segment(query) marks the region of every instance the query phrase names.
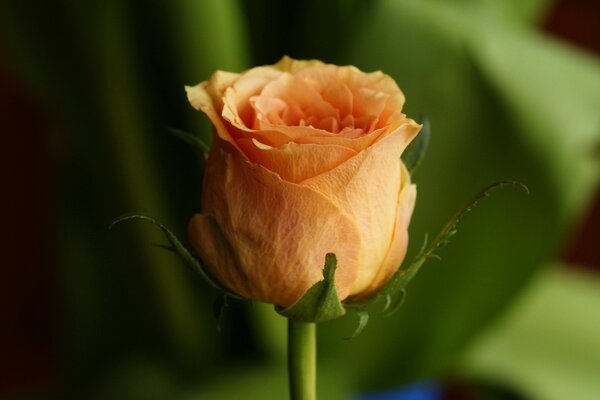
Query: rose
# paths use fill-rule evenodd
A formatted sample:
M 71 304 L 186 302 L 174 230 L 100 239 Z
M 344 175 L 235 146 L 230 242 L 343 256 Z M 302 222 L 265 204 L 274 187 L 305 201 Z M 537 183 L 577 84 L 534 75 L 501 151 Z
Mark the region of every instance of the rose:
M 214 144 L 207 160 L 202 191 L 202 213 L 194 215 L 189 224 L 190 241 L 210 272 L 225 286 L 242 296 L 286 307 L 298 300 L 311 286 L 322 278 L 322 269 L 326 253 L 334 252 L 338 259 L 335 284 L 340 299 L 364 297 L 378 290 L 399 267 L 406 253 L 408 238 L 407 230 L 417 190 L 399 156 L 419 131 L 419 125 L 401 113 L 405 98 L 393 79 L 381 72 L 365 73 L 352 66 L 339 67 L 316 61 L 300 61 L 285 57 L 274 65 L 253 68 L 241 74 L 218 71 L 207 81 L 186 89 L 190 103 L 209 117 L 214 127 Z

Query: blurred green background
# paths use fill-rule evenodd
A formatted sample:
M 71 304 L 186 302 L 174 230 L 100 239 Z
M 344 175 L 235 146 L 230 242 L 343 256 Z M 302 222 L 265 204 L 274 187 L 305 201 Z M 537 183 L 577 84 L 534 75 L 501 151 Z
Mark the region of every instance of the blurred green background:
M 0 172 L 4 184 L 0 334 L 0 397 L 11 399 L 280 399 L 286 396 L 285 361 L 285 321 L 267 305 L 234 303 L 226 315 L 222 332 L 218 333 L 211 308 L 216 293 L 184 268 L 176 257 L 150 245 L 165 242 L 154 227 L 134 222 L 108 232 L 110 220 L 127 211 L 149 212 L 184 238 L 187 221 L 198 210 L 203 157 L 168 133 L 170 126 L 211 138 L 207 119 L 188 105 L 182 86 L 206 80 L 214 70 L 241 71 L 252 66 L 275 63 L 283 54 L 384 71 L 395 78 L 407 97 L 405 113 L 417 119 L 426 114 L 434 131 L 429 152 L 414 177 L 420 191 L 411 229 L 413 253 L 426 232 L 435 233 L 464 201 L 490 182 L 512 178 L 529 185 L 531 196 L 508 190 L 495 195 L 466 217 L 451 245 L 442 251 L 443 261 L 428 263 L 410 286 L 406 305 L 391 318 L 373 318 L 362 335 L 350 341 L 342 340 L 354 329 L 352 317 L 319 326 L 319 393 L 323 399 L 348 399 L 425 380 L 443 381 L 447 399 L 600 399 L 600 278 L 597 270 L 571 265 L 600 266 L 599 213 L 592 203 L 598 192 L 600 140 L 600 9 L 593 1 L 503 0 L 349 0 L 345 1 L 179 0 L 140 2 L 129 0 L 50 1 L 4 0 L 0 1 Z

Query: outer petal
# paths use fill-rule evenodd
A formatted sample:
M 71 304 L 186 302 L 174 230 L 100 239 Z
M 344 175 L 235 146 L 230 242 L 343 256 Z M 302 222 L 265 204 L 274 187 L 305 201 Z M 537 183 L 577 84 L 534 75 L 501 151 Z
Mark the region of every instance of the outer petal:
M 261 145 L 252 139 L 242 139 L 238 141 L 238 145 L 251 161 L 262 166 L 267 169 L 276 173 L 284 180 L 290 182 L 297 183 L 328 171 L 336 167 L 357 154 L 354 150 L 345 147 L 333 145 L 321 145 L 307 144 L 301 145 L 294 143 L 289 143 L 279 147 L 273 147 Z
M 404 105 L 405 101 L 404 94 L 398 86 L 394 79 L 380 71 L 377 71 L 366 74 L 375 85 L 380 90 L 391 96 L 395 97 L 397 100 L 397 104 L 400 108 Z
M 410 175 L 402 163 L 402 179 L 403 183 L 398 198 L 398 203 L 396 211 L 397 218 L 395 224 L 393 237 L 383 263 L 372 282 L 366 290 L 360 293 L 360 297 L 368 295 L 378 290 L 397 271 L 405 257 L 408 245 L 408 228 L 414 207 L 416 198 L 416 186 L 410 183 Z
M 387 125 L 398 119 L 404 118 L 404 116 L 401 112 L 403 106 L 405 102 L 405 96 L 396 83 L 391 77 L 379 71 L 378 71 L 367 74 L 370 79 L 377 87 L 377 88 L 390 96 L 387 100 L 384 111 L 380 114 L 378 124 L 377 122 L 376 129 Z
M 342 134 L 326 135 L 302 136 L 295 139 L 294 142 L 300 144 L 332 145 L 341 146 L 346 147 L 355 151 L 359 152 L 367 148 L 381 138 L 394 130 L 395 129 L 380 129 L 375 131 L 355 137 L 352 134 L 347 136 Z M 297 127 L 290 127 L 291 130 Z
M 336 286 L 341 299 L 347 297 L 356 278 L 362 246 L 358 228 L 353 220 L 326 197 L 312 189 L 281 180 L 279 176 L 261 167 L 248 162 L 240 153 L 223 142 L 218 142 L 211 152 L 207 165 L 203 194 L 203 214 L 212 215 L 223 235 L 217 233 L 206 217 L 194 217 L 190 223 L 190 232 L 194 246 L 212 273 L 223 283 L 242 295 L 284 307 L 293 304 L 313 284 L 322 278 L 322 270 L 326 253 L 333 252 L 338 255 L 338 269 L 336 273 Z M 228 252 L 233 255 L 222 260 L 223 255 Z
M 351 294 L 357 294 L 367 289 L 376 276 L 388 253 L 394 232 L 399 191 L 403 182 L 400 157 L 405 148 L 418 132 L 420 126 L 410 119 L 406 124 L 391 134 L 383 138 L 351 159 L 330 171 L 305 181 L 301 184 L 321 192 L 349 214 L 356 220 L 360 228 L 363 246 L 360 273 L 351 290 Z
M 220 116 L 222 107 L 221 99 L 223 91 L 239 77 L 239 74 L 218 71 L 213 74 L 210 80 L 201 83 L 193 87 L 187 86 L 185 88 L 189 102 L 196 109 L 203 112 L 208 116 L 216 130 L 218 136 L 235 146 L 235 141 L 224 124 Z
M 188 236 L 191 243 L 201 258 L 211 270 L 213 276 L 217 277 L 217 280 L 234 292 L 237 293 L 247 293 L 239 283 L 244 282 L 239 277 L 238 263 L 233 249 L 227 240 L 213 216 L 204 214 L 195 214 L 190 221 L 188 225 Z M 213 266 L 218 266 L 218 272 Z
M 261 123 L 261 127 L 267 131 L 278 131 L 290 138 L 290 140 L 299 143 L 303 141 L 310 143 L 313 137 L 318 138 L 327 138 L 332 142 L 339 138 L 346 139 L 345 137 L 338 133 L 328 132 L 328 131 L 310 126 L 296 126 L 278 125 L 272 124 L 267 121 Z M 356 135 L 352 135 L 355 136 L 363 132 L 361 130 L 355 129 Z
M 276 64 L 272 65 L 272 67 L 281 71 L 295 73 L 299 71 L 308 67 L 315 66 L 321 66 L 326 64 L 318 60 L 297 60 L 289 57 L 288 55 L 282 57 Z

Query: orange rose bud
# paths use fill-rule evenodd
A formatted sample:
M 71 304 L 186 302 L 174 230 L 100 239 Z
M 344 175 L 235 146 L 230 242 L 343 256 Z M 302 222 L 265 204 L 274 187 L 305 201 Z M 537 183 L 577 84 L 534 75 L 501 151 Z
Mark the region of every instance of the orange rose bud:
M 203 213 L 194 215 L 189 224 L 189 239 L 206 267 L 222 284 L 241 296 L 285 307 L 292 305 L 314 284 L 323 278 L 323 265 L 326 253 L 335 253 L 337 257 L 335 284 L 340 300 L 363 297 L 380 289 L 399 267 L 405 255 L 408 241 L 408 227 L 416 196 L 416 188 L 400 158 L 403 151 L 419 131 L 421 126 L 401 113 L 405 98 L 393 79 L 381 72 L 365 73 L 352 66 L 335 66 L 316 61 L 300 61 L 285 57 L 275 65 L 254 68 L 240 74 L 218 71 L 209 80 L 185 89 L 192 106 L 208 115 L 215 129 L 215 140 L 206 164 L 201 204 Z

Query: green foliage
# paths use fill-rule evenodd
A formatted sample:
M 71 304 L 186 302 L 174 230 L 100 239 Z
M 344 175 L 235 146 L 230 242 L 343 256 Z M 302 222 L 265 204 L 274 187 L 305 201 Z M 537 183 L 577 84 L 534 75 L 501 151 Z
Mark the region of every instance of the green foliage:
M 304 322 L 321 322 L 339 318 L 345 314 L 345 310 L 338 297 L 334 282 L 334 278 L 337 265 L 337 260 L 335 254 L 327 253 L 325 261 L 325 265 L 323 271 L 323 280 L 316 283 L 293 305 L 285 309 L 278 309 L 277 311 L 288 318 Z
M 554 265 L 542 271 L 503 316 L 491 326 L 467 348 L 459 363 L 458 371 L 467 378 L 507 387 L 522 394 L 524 398 L 558 400 L 569 398 L 580 399 L 595 399 L 600 392 L 600 382 L 597 375 L 600 370 L 600 313 L 589 311 L 600 309 L 600 278 L 596 275 L 580 271 L 572 266 Z

